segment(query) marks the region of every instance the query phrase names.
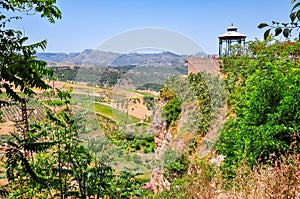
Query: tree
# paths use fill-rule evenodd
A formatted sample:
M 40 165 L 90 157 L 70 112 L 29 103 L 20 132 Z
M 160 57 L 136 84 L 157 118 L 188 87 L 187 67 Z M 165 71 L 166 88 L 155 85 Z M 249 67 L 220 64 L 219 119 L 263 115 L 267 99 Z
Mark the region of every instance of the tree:
M 47 67 L 45 62 L 36 59 L 35 55 L 38 48 L 45 49 L 47 44 L 46 40 L 32 44 L 25 44 L 29 37 L 24 36 L 21 31 L 10 28 L 6 28 L 8 24 L 15 20 L 20 20 L 21 16 L 17 16 L 16 12 L 30 15 L 36 13 L 40 13 L 42 17 L 47 18 L 50 23 L 54 23 L 56 19 L 61 19 L 61 13 L 55 4 L 56 4 L 56 0 L 2 0 L 0 3 L 0 84 L 0 94 L 5 92 L 9 98 L 17 101 L 24 102 L 25 99 L 21 98 L 22 94 L 18 93 L 18 88 L 24 95 L 30 95 L 34 94 L 33 88 L 46 89 L 50 87 L 44 82 L 44 77 L 48 76 L 52 76 L 53 72 Z M 23 151 L 29 150 L 35 152 L 45 150 L 53 144 L 53 142 L 49 143 L 43 142 L 36 142 L 40 135 L 30 135 L 30 132 L 27 138 L 20 139 L 17 134 L 14 134 L 15 141 L 10 142 L 11 147 L 8 150 L 6 154 L 7 160 L 7 165 L 13 165 L 13 167 L 7 167 L 7 176 L 10 181 L 14 181 L 16 178 L 21 179 L 26 176 L 17 169 L 23 168 L 31 178 L 42 186 L 46 186 L 45 181 L 41 177 L 37 175 Z M 6 102 L 0 99 L 0 105 Z M 20 176 L 14 176 L 20 172 Z M 26 182 L 24 185 L 21 181 L 22 186 L 26 186 Z
M 245 162 L 253 167 L 258 163 L 265 163 L 270 160 L 270 156 L 278 158 L 282 155 L 289 153 L 299 153 L 300 148 L 299 143 L 300 138 L 299 133 L 300 110 L 297 105 L 300 103 L 298 94 L 299 92 L 299 81 L 300 77 L 299 68 L 299 49 L 300 45 L 299 38 L 294 42 L 284 42 L 274 41 L 269 36 L 271 31 L 275 31 L 275 37 L 281 34 L 289 40 L 294 30 L 299 31 L 300 13 L 300 1 L 292 0 L 293 7 L 290 14 L 290 22 L 286 23 L 282 23 L 273 21 L 271 25 L 264 23 L 259 24 L 258 28 L 268 28 L 264 34 L 265 41 L 255 41 L 249 42 L 245 54 L 241 55 L 233 54 L 232 56 L 222 58 L 223 68 L 225 75 L 224 81 L 227 89 L 227 104 L 231 118 L 227 120 L 223 128 L 218 142 L 216 147 L 219 152 L 226 156 L 225 166 L 231 170 L 239 166 L 240 162 Z
M 5 0 L 0 2 L 0 72 L 0 94 L 5 90 L 7 96 L 15 100 L 19 101 L 23 100 L 16 91 L 16 89 L 20 89 L 20 91 L 26 95 L 30 95 L 34 94 L 33 88 L 46 89 L 50 87 L 44 82 L 43 78 L 47 76 L 52 76 L 53 73 L 51 69 L 47 68 L 45 62 L 36 59 L 35 55 L 38 48 L 45 49 L 47 44 L 46 40 L 36 43 L 28 45 L 24 43 L 28 40 L 28 37 L 24 36 L 21 31 L 13 29 L 6 29 L 7 24 L 15 20 L 20 20 L 21 16 L 6 17 L 8 11 L 14 13 L 19 12 L 29 14 L 41 13 L 41 17 L 44 17 L 48 19 L 50 23 L 54 23 L 56 19 L 61 19 L 61 11 L 55 6 L 56 0 Z
M 219 153 L 226 156 L 226 160 L 223 166 L 230 169 L 235 169 L 243 162 L 253 166 L 259 163 L 264 163 L 269 162 L 270 158 L 279 157 L 288 153 L 299 153 L 300 146 L 299 143 L 300 138 L 299 133 L 300 110 L 298 104 L 300 104 L 299 90 L 300 80 L 299 60 L 292 55 L 298 54 L 298 50 L 300 45 L 299 41 L 291 44 L 284 42 L 275 42 L 271 44 L 267 41 L 254 41 L 249 43 L 246 54 L 242 55 L 235 55 L 223 58 L 223 71 L 225 75 L 224 81 L 226 86 L 227 94 L 227 104 L 229 117 L 221 131 L 220 137 L 216 147 Z
M 62 102 L 64 109 L 55 113 L 48 109 L 46 118 L 41 122 L 37 122 L 30 125 L 28 135 L 26 138 L 19 135 L 18 132 L 12 133 L 12 139 L 8 143 L 8 148 L 6 151 L 4 160 L 6 168 L 6 173 L 9 183 L 0 189 L 0 196 L 10 195 L 6 198 L 16 198 L 20 197 L 25 198 L 39 197 L 40 198 L 57 197 L 64 198 L 68 197 L 77 198 L 86 198 L 92 195 L 103 196 L 108 193 L 106 189 L 109 185 L 109 179 L 113 177 L 111 168 L 93 159 L 91 153 L 84 145 L 82 136 L 85 131 L 84 125 L 86 110 L 73 115 L 69 106 L 72 89 L 64 91 L 57 89 L 56 94 Z M 26 151 L 30 151 L 30 157 Z
M 58 104 L 62 105 L 62 110 L 54 112 L 48 108 L 47 116 L 43 121 L 44 122 L 29 124 L 27 136 L 19 136 L 18 131 L 12 134 L 12 138 L 8 143 L 8 148 L 3 158 L 5 164 L 7 177 L 9 182 L 0 188 L 0 198 L 102 198 L 108 195 L 119 198 L 127 198 L 136 195 L 142 196 L 141 183 L 134 179 L 132 175 L 125 174 L 115 175 L 113 169 L 92 156 L 90 151 L 84 146 L 83 132 L 87 132 L 84 126 L 85 111 L 75 114 L 71 111 L 70 106 L 71 90 L 57 90 L 51 97 L 51 99 L 59 98 Z M 4 13 L 8 11 L 13 13 L 18 12 L 29 14 L 41 13 L 41 17 L 47 18 L 50 23 L 54 23 L 55 19 L 62 18 L 59 9 L 55 6 L 56 0 L 0 0 L 0 83 L 0 93 L 5 92 L 11 99 L 24 102 L 23 95 L 29 95 L 34 94 L 33 88 L 46 89 L 50 87 L 44 82 L 44 78 L 53 74 L 52 70 L 46 67 L 46 63 L 36 59 L 35 54 L 38 48 L 45 49 L 46 45 L 46 40 L 30 45 L 26 45 L 27 37 L 23 36 L 21 31 L 10 29 L 6 29 L 6 25 L 12 21 L 22 19 L 19 17 L 8 17 Z M 22 93 L 20 94 L 14 89 L 20 89 Z M 32 155 L 28 156 L 28 151 L 32 152 Z
M 267 22 L 266 24 L 265 22 L 258 25 L 258 28 L 262 29 L 263 28 L 267 28 L 267 29 L 264 33 L 264 39 L 267 39 L 272 31 L 274 31 L 276 37 L 277 36 L 281 34 L 286 38 L 290 38 L 292 35 L 293 30 L 299 30 L 300 26 L 300 2 L 295 0 L 291 0 L 291 3 L 293 6 L 290 13 L 290 21 L 288 22 L 282 22 L 272 21 L 272 23 L 270 26 Z M 300 38 L 300 34 L 299 32 L 298 38 Z

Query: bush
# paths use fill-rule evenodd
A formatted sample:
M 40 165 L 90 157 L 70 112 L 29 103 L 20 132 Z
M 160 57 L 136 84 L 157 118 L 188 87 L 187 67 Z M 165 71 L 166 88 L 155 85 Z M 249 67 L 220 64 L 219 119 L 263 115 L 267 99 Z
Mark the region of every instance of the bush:
M 135 150 L 141 150 L 141 148 L 139 144 L 137 142 L 135 145 Z
M 169 178 L 170 181 L 174 180 L 176 178 L 181 178 L 186 172 L 188 168 L 189 164 L 189 162 L 186 156 L 175 151 L 169 149 L 164 152 L 163 160 L 165 172 L 165 177 Z
M 51 106 L 64 106 L 65 105 L 64 101 L 58 99 L 56 100 L 44 100 L 43 102 L 48 105 Z
M 147 142 L 145 140 L 141 140 L 140 144 L 143 146 L 146 146 Z
M 299 137 L 300 126 L 298 125 L 300 120 L 300 94 L 300 66 L 298 60 L 293 60 L 289 55 L 294 52 L 289 48 L 287 53 L 280 42 L 270 45 L 256 41 L 249 45 L 248 53 L 243 56 L 239 56 L 227 57 L 223 59 L 223 65 L 226 76 L 225 80 L 228 97 L 230 104 L 227 104 L 230 110 L 235 114 L 231 115 L 231 119 L 226 122 L 221 132 L 219 140 L 216 147 L 219 152 L 227 157 L 225 167 L 229 168 L 238 167 L 243 160 L 252 167 L 259 163 L 266 163 L 269 159 L 270 154 L 274 154 L 277 158 L 282 154 L 300 152 Z M 292 151 L 290 149 L 291 145 L 295 145 Z M 299 40 L 295 46 L 300 46 Z
M 147 90 L 160 91 L 160 90 L 162 86 L 162 85 L 154 83 L 147 83 L 145 84 L 136 88 L 139 90 Z
M 170 126 L 171 123 L 177 120 L 179 115 L 181 112 L 181 104 L 178 99 L 179 98 L 173 97 L 163 108 L 163 115 L 165 122 L 166 120 L 167 126 Z
M 134 163 L 138 164 L 142 164 L 142 159 L 139 155 L 135 154 L 134 154 L 132 158 Z
M 145 153 L 149 153 L 150 152 L 148 148 L 144 148 L 143 151 Z
M 3 117 L 3 113 L 0 109 L 0 123 L 3 123 L 4 121 Z

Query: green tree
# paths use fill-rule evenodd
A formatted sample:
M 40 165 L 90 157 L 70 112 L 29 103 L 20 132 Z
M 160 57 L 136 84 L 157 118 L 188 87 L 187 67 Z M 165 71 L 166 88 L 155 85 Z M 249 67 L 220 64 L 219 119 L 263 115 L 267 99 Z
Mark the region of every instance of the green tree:
M 45 49 L 46 45 L 46 40 L 33 44 L 25 44 L 28 39 L 21 31 L 9 28 L 6 28 L 12 21 L 21 19 L 21 17 L 16 15 L 17 12 L 27 14 L 41 13 L 41 17 L 45 17 L 53 24 L 55 19 L 61 18 L 61 11 L 55 6 L 56 0 L 24 0 L 20 1 L 16 0 L 4 0 L 0 2 L 0 74 L 0 93 L 5 92 L 7 96 L 15 100 L 25 103 L 24 99 L 21 98 L 22 94 L 17 93 L 16 89 L 20 89 L 20 91 L 26 95 L 34 94 L 32 88 L 36 87 L 37 88 L 46 89 L 50 87 L 43 81 L 44 77 L 52 75 L 52 70 L 46 68 L 46 63 L 35 58 L 35 53 L 38 48 Z M 6 153 L 7 178 L 12 182 L 19 178 L 21 187 L 25 187 L 31 180 L 38 182 L 39 186 L 47 187 L 47 181 L 41 176 L 40 176 L 34 171 L 33 162 L 28 160 L 28 153 L 39 152 L 43 151 L 50 147 L 54 143 L 53 141 L 49 142 L 44 141 L 40 142 L 38 140 L 42 135 L 38 133 L 36 135 L 29 131 L 27 136 L 22 138 L 17 134 L 13 134 L 14 140 L 9 142 L 10 146 Z M 22 192 L 25 189 L 20 189 L 16 191 Z M 34 194 L 32 193 L 21 193 L 21 195 L 26 194 Z M 34 191 L 28 187 L 27 191 Z M 14 185 L 10 182 L 7 186 Z M 0 104 L 4 103 L 2 100 Z
M 170 126 L 172 122 L 175 122 L 178 118 L 178 117 L 181 112 L 181 105 L 177 97 L 173 97 L 163 108 L 163 112 L 162 113 L 167 124 L 167 126 Z
M 219 140 L 217 144 L 217 150 L 221 153 L 226 156 L 226 160 L 225 167 L 235 168 L 243 161 L 254 167 L 257 163 L 266 163 L 272 153 L 276 158 L 283 154 L 299 152 L 299 120 L 300 110 L 297 105 L 300 103 L 300 98 L 298 97 L 300 82 L 299 61 L 292 56 L 298 53 L 300 42 L 298 41 L 292 44 L 277 42 L 270 44 L 266 41 L 254 41 L 249 43 L 247 53 L 241 56 L 234 55 L 230 57 L 223 58 L 223 70 L 226 76 L 224 80 L 227 92 L 227 104 L 230 118 L 225 124 L 221 132 Z
M 24 36 L 20 30 L 11 29 L 5 27 L 14 20 L 21 20 L 20 16 L 7 17 L 8 13 L 12 13 L 13 16 L 17 12 L 28 14 L 40 13 L 42 18 L 43 17 L 48 19 L 50 23 L 54 23 L 56 19 L 61 19 L 61 11 L 55 6 L 56 0 L 5 0 L 0 2 L 0 71 L 1 69 L 0 78 L 0 93 L 3 93 L 2 89 L 4 89 L 7 95 L 11 98 L 18 101 L 22 101 L 21 97 L 14 89 L 19 89 L 26 95 L 34 94 L 32 88 L 46 89 L 50 87 L 42 80 L 45 76 L 51 76 L 53 72 L 47 67 L 45 62 L 36 59 L 35 55 L 38 48 L 45 49 L 47 44 L 46 40 L 36 43 L 27 45 L 25 44 L 29 37 Z
M 31 124 L 29 130 L 27 137 L 21 137 L 17 132 L 12 134 L 14 139 L 8 141 L 8 148 L 5 154 L 5 159 L 6 173 L 9 183 L 2 188 L 3 193 L 6 193 L 7 198 L 15 198 L 19 197 L 26 198 L 38 197 L 40 198 L 57 197 L 64 198 L 69 197 L 78 198 L 86 198 L 92 195 L 97 195 L 98 197 L 103 197 L 109 184 L 107 179 L 112 178 L 112 169 L 93 158 L 88 149 L 83 144 L 82 136 L 85 130 L 84 123 L 86 111 L 73 115 L 69 106 L 72 89 L 64 91 L 57 89 L 56 94 L 64 105 L 64 109 L 54 114 L 51 110 L 47 110 L 47 117 L 43 122 Z

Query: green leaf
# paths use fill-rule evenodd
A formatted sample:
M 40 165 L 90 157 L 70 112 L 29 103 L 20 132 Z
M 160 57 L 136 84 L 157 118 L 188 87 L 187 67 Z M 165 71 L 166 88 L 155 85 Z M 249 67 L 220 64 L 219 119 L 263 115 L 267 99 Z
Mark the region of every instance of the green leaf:
M 282 32 L 282 28 L 281 27 L 277 27 L 275 30 L 275 36 L 277 36 Z
M 295 15 L 296 15 L 296 16 L 299 21 L 300 17 L 300 10 L 298 10 Z
M 261 29 L 266 27 L 269 26 L 267 23 L 262 23 L 258 25 L 258 28 Z
M 27 150 L 35 152 L 38 152 L 45 151 L 56 144 L 56 142 L 30 142 L 25 144 L 24 145 L 24 149 Z
M 290 29 L 286 28 L 285 28 L 283 32 L 284 37 L 288 38 L 290 34 Z
M 295 21 L 296 17 L 295 11 L 294 13 L 293 11 L 290 15 L 290 19 L 292 23 Z
M 268 40 L 267 39 L 269 36 L 271 29 L 269 29 L 265 31 L 264 36 L 264 40 Z
M 0 197 L 3 197 L 4 198 L 8 196 L 9 195 L 9 191 L 4 188 L 0 188 Z
M 298 7 L 300 7 L 300 2 L 296 3 L 293 7 L 291 11 L 293 11 Z

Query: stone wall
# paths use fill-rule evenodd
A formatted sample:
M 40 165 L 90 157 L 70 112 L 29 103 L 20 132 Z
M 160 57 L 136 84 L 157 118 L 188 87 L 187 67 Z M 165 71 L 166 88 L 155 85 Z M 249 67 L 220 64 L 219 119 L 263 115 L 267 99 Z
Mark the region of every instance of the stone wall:
M 193 73 L 198 73 L 204 71 L 211 73 L 215 75 L 220 75 L 218 74 L 219 70 L 219 61 L 215 58 L 204 58 L 193 56 L 188 56 L 185 61 L 188 65 L 188 74 Z

